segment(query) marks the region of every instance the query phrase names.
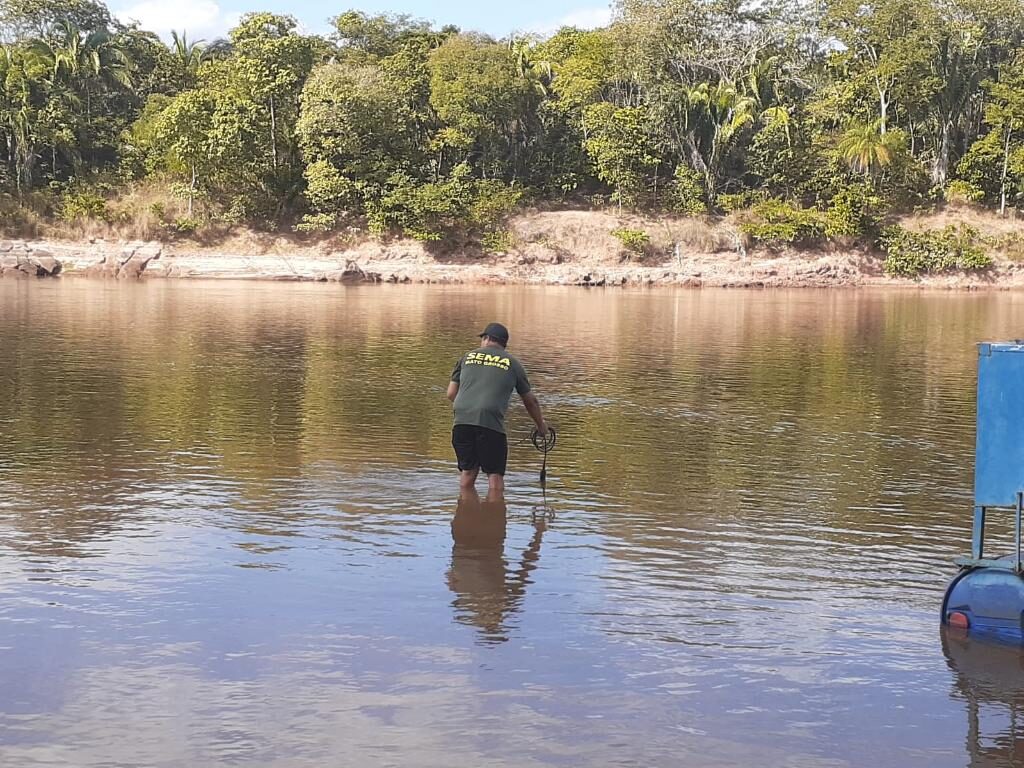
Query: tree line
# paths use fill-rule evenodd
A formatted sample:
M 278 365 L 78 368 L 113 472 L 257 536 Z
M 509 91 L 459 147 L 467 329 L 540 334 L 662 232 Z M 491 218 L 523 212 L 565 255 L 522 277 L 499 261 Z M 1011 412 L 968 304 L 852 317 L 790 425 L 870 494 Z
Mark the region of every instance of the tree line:
M 185 232 L 211 221 L 322 232 L 350 226 L 432 240 L 467 232 L 500 247 L 502 218 L 519 205 L 608 205 L 689 216 L 750 210 L 749 234 L 766 241 L 861 236 L 891 212 L 960 199 L 1004 210 L 1024 198 L 1024 6 L 1000 0 L 618 0 L 612 23 L 598 30 L 563 28 L 549 37 L 513 36 L 501 40 L 404 16 L 341 12 L 326 37 L 302 34 L 291 16 L 248 13 L 224 40 L 198 41 L 176 32 L 168 45 L 153 33 L 118 21 L 95 0 L 1 0 L 0 13 L 0 182 L 8 220 L 29 205 L 66 218 L 110 215 L 108 199 L 143 184 L 163 189 L 182 209 L 168 224 Z

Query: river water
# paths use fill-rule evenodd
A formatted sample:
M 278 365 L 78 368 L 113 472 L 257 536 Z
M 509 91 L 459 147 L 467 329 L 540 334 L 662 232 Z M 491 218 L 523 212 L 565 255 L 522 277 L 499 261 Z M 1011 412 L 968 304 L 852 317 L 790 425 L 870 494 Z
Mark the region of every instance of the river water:
M 976 342 L 1020 336 L 1024 297 L 1018 294 L 836 291 L 670 291 L 173 282 L 114 283 L 67 280 L 0 282 L 0 765 L 7 766 L 662 766 L 1015 766 L 1024 762 L 1024 664 L 1015 650 L 974 646 L 939 633 L 939 604 L 955 557 L 969 550 Z M 504 321 L 559 438 L 542 496 L 526 412 L 512 405 L 507 505 L 459 512 L 444 387 L 456 359 L 490 320 Z

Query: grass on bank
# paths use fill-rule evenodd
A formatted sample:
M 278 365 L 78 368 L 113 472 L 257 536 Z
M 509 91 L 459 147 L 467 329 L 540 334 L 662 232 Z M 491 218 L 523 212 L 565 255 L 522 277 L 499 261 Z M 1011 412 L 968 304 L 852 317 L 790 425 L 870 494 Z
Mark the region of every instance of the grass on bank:
M 1013 208 L 1003 217 L 966 200 L 937 205 L 934 209 L 901 216 L 881 215 L 870 197 L 838 194 L 825 210 L 802 207 L 780 199 L 724 198 L 721 216 L 643 216 L 621 213 L 612 208 L 558 211 L 557 225 L 547 211 L 515 210 L 504 201 L 491 212 L 485 226 L 461 230 L 457 226 L 421 239 L 425 250 L 439 255 L 458 253 L 471 257 L 492 254 L 524 254 L 540 246 L 557 255 L 559 261 L 569 261 L 579 254 L 606 260 L 666 263 L 684 253 L 756 255 L 854 249 L 875 256 L 891 276 L 908 276 L 989 269 L 997 260 L 1024 260 L 1024 241 Z M 346 248 L 373 238 L 387 239 L 397 233 L 371 233 L 365 225 L 322 231 L 304 231 L 293 222 L 258 230 L 199 200 L 192 205 L 165 185 L 145 182 L 115 193 L 98 188 L 71 189 L 59 194 L 37 192 L 21 200 L 0 197 L 0 229 L 6 237 L 34 239 L 186 242 L 210 246 L 243 237 L 259 249 L 261 240 Z

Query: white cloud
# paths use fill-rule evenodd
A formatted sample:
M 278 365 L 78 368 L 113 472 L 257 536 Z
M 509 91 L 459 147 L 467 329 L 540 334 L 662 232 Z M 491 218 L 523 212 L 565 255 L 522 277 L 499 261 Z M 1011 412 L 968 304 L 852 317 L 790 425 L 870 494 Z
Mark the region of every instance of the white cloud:
M 223 35 L 238 22 L 241 14 L 224 12 L 215 0 L 175 0 L 171 2 L 164 0 L 142 0 L 115 12 L 116 16 L 125 23 L 136 22 L 144 29 L 155 32 L 168 39 L 171 31 L 186 32 L 190 40 L 205 38 L 209 40 Z
M 535 25 L 531 31 L 545 35 L 552 34 L 564 26 L 576 27 L 584 30 L 607 26 L 611 22 L 613 13 L 610 5 L 603 6 L 580 8 L 572 11 L 553 21 Z
M 568 26 L 583 29 L 593 29 L 606 26 L 612 21 L 612 10 L 610 6 L 589 8 L 577 9 L 564 16 L 558 23 L 558 27 Z

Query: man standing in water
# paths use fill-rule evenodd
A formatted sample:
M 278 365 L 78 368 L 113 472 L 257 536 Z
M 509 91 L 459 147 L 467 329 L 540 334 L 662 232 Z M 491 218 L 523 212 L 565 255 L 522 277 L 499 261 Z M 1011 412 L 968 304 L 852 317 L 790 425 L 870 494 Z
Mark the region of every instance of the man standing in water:
M 508 450 L 504 421 L 513 389 L 518 393 L 542 438 L 548 434 L 538 399 L 533 393 L 525 370 L 519 361 L 505 350 L 510 337 L 507 328 L 499 323 L 490 323 L 480 335 L 483 345 L 464 355 L 455 366 L 446 395 L 454 404 L 454 424 L 452 438 L 460 472 L 460 490 L 465 494 L 475 493 L 475 482 L 481 468 L 488 477 L 488 499 L 502 498 Z

